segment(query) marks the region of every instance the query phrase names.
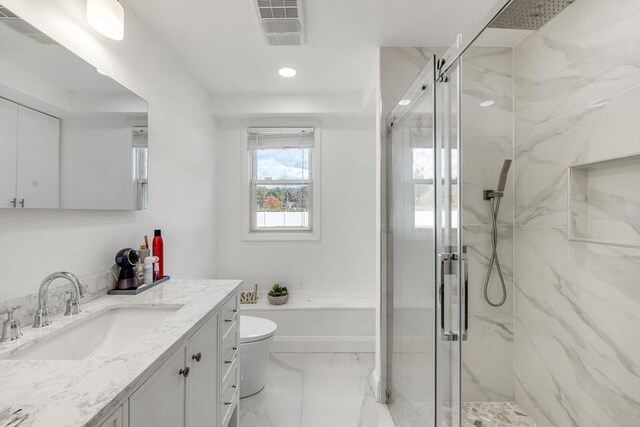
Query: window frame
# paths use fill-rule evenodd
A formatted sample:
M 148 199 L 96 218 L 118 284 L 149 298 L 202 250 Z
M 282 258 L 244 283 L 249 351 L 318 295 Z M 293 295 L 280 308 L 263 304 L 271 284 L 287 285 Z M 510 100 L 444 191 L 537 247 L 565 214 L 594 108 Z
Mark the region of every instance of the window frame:
M 243 167 L 243 176 L 244 188 L 242 218 L 242 241 L 320 241 L 320 202 L 321 130 L 317 123 L 311 124 L 307 123 L 249 124 L 243 127 L 242 145 Z M 249 130 L 256 127 L 265 128 L 289 128 L 310 127 L 314 128 L 314 146 L 309 148 L 309 179 L 280 180 L 260 180 L 256 179 L 258 149 L 249 148 Z M 257 221 L 256 190 L 259 185 L 280 185 L 290 185 L 301 184 L 308 185 L 309 190 L 308 207 L 308 228 L 289 227 L 265 227 L 257 228 Z
M 406 240 L 420 240 L 432 238 L 434 227 L 417 227 L 415 219 L 416 208 L 415 199 L 416 189 L 418 185 L 430 185 L 435 192 L 436 179 L 432 178 L 414 178 L 413 174 L 414 154 L 414 149 L 436 149 L 429 143 L 425 144 L 417 142 L 413 139 L 413 131 L 418 128 L 413 126 L 402 129 L 403 134 L 402 138 L 403 142 L 402 169 L 403 179 L 404 232 Z M 450 180 L 453 185 L 458 186 L 458 180 L 457 175 Z M 432 198 L 434 214 L 436 214 L 436 200 Z M 457 221 L 453 228 L 457 230 Z

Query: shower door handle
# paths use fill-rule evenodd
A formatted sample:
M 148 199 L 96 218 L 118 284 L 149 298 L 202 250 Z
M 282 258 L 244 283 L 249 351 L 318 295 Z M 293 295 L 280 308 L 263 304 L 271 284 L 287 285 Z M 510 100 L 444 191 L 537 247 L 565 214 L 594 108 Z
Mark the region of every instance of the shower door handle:
M 439 253 L 440 263 L 440 277 L 439 292 L 440 314 L 441 341 L 457 341 L 460 333 L 452 330 L 446 331 L 445 326 L 445 300 L 446 294 L 445 289 L 446 281 L 445 277 L 447 273 L 451 274 L 457 264 L 458 258 L 458 253 Z M 466 247 L 463 248 L 464 278 L 464 326 L 462 332 L 462 341 L 467 340 L 468 336 L 468 275 L 466 251 Z

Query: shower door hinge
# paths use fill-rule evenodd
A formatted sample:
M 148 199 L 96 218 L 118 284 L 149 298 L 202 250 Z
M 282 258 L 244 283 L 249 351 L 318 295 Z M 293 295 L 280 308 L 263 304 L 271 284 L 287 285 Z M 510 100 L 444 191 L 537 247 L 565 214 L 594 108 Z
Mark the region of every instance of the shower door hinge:
M 391 390 L 388 386 L 385 390 L 385 396 L 387 401 L 389 401 L 391 397 Z

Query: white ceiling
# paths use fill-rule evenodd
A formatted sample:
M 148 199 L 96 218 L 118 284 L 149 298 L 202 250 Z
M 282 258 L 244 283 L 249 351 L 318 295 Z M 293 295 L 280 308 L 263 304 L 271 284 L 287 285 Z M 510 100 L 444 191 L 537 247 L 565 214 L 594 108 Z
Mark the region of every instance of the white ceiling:
M 227 94 L 236 93 L 268 95 L 304 95 L 364 92 L 369 81 L 378 46 L 450 46 L 457 33 L 471 31 L 497 0 L 303 0 L 307 44 L 299 47 L 267 47 L 261 32 L 253 0 L 123 0 L 150 28 L 212 94 Z M 277 74 L 278 68 L 286 65 L 296 67 L 300 73 L 294 79 L 284 79 Z M 503 42 L 491 39 L 494 46 Z

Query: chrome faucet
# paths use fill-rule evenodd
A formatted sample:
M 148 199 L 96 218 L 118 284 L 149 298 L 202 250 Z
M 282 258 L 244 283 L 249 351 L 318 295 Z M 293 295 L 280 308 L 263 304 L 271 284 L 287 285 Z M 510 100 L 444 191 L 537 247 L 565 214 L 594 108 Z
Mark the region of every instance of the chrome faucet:
M 38 298 L 38 306 L 35 315 L 33 325 L 34 328 L 39 328 L 47 326 L 51 324 L 50 313 L 48 306 L 48 292 L 49 286 L 55 279 L 66 279 L 72 286 L 70 298 L 66 301 L 66 309 L 64 315 L 67 316 L 78 314 L 80 310 L 79 298 L 84 297 L 85 295 L 84 287 L 80 280 L 74 274 L 67 272 L 56 272 L 46 277 L 42 282 L 39 289 Z

